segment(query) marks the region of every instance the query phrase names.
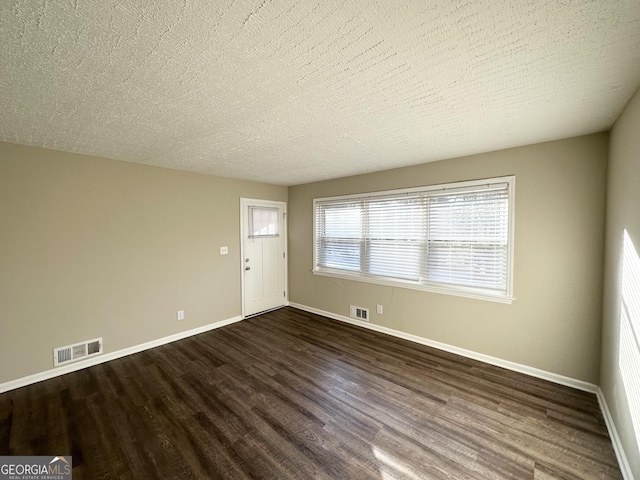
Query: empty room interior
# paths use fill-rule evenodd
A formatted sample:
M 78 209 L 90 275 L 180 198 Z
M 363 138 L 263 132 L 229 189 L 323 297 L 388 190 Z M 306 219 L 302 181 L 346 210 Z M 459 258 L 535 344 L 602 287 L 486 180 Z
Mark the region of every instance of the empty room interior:
M 5 0 L 0 6 L 0 449 L 2 468 L 26 456 L 65 457 L 75 478 L 94 478 L 640 479 L 640 4 L 637 0 L 357 1 L 219 1 Z

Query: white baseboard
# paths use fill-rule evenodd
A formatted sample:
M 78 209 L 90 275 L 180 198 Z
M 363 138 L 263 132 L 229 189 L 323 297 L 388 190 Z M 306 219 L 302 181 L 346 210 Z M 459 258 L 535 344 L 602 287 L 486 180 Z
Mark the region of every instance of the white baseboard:
M 291 307 L 400 338 L 417 343 L 529 375 L 563 385 L 596 394 L 612 443 L 624 480 L 634 480 L 633 475 L 602 390 L 597 386 L 590 383 L 479 353 L 385 327 L 365 322 L 292 302 L 287 302 Z M 148 342 L 65 366 L 52 369 L 25 377 L 0 384 L 0 394 L 8 391 L 113 360 L 225 326 L 240 321 L 243 317 L 238 316 Z
M 239 321 L 243 319 L 240 315 L 232 318 L 216 322 L 208 325 L 185 331 L 113 352 L 108 353 L 61 367 L 59 367 L 0 384 L 0 393 L 2 393 L 18 388 L 59 376 L 136 353 L 179 340 L 225 326 Z
M 591 393 L 597 393 L 598 387 L 594 384 L 521 364 L 450 345 L 393 329 L 325 311 L 292 302 L 289 303 L 291 307 L 319 315 L 366 328 L 372 330 L 445 351 L 521 373 Z
M 635 480 L 632 472 L 621 441 L 604 395 L 599 386 L 596 393 L 596 394 L 612 443 L 624 480 Z
M 459 355 L 539 378 L 587 392 L 596 394 L 612 443 L 624 480 L 634 480 L 632 472 L 603 393 L 599 386 L 586 382 L 539 369 L 479 353 L 457 347 L 381 326 L 299 304 L 290 301 L 291 307 L 372 330 Z

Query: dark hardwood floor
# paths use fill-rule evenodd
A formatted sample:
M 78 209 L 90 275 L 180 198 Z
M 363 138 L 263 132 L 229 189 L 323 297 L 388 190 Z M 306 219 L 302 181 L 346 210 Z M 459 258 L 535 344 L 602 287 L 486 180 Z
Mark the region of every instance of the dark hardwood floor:
M 73 479 L 129 478 L 134 479 L 280 478 L 375 479 L 618 479 L 622 478 L 595 395 L 562 386 L 290 308 L 284 308 L 200 335 L 9 392 L 0 395 L 0 455 L 73 455 Z

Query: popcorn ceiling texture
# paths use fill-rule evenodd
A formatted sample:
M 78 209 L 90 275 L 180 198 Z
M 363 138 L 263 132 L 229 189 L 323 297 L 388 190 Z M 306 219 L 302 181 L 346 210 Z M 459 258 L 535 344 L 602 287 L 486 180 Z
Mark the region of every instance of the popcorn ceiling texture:
M 414 164 L 608 130 L 640 83 L 640 2 L 636 0 L 530 0 L 228 1 L 6 0 L 0 3 L 0 140 L 196 172 L 288 185 Z

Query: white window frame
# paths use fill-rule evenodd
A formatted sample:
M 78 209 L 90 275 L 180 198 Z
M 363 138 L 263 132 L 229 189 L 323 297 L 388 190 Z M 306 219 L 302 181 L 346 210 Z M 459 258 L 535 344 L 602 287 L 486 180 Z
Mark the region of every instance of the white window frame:
M 628 404 L 632 426 L 637 438 L 640 438 L 640 294 L 640 258 L 628 231 L 624 228 L 623 237 L 622 275 L 620 315 L 619 352 L 618 366 L 622 379 L 624 394 Z
M 508 176 L 426 186 L 412 188 L 373 192 L 358 194 L 317 198 L 313 198 L 313 260 L 312 273 L 316 275 L 357 281 L 388 286 L 412 289 L 484 300 L 508 304 L 513 303 L 513 276 L 515 225 L 515 175 Z M 319 203 L 340 200 L 351 200 L 355 201 L 365 198 L 372 198 L 393 195 L 410 194 L 418 192 L 428 194 L 450 190 L 453 191 L 485 186 L 497 183 L 507 184 L 508 194 L 508 218 L 507 271 L 506 290 L 502 292 L 481 288 L 432 282 L 422 279 L 418 281 L 406 280 L 333 268 L 319 267 L 316 263 L 318 255 L 316 215 Z

